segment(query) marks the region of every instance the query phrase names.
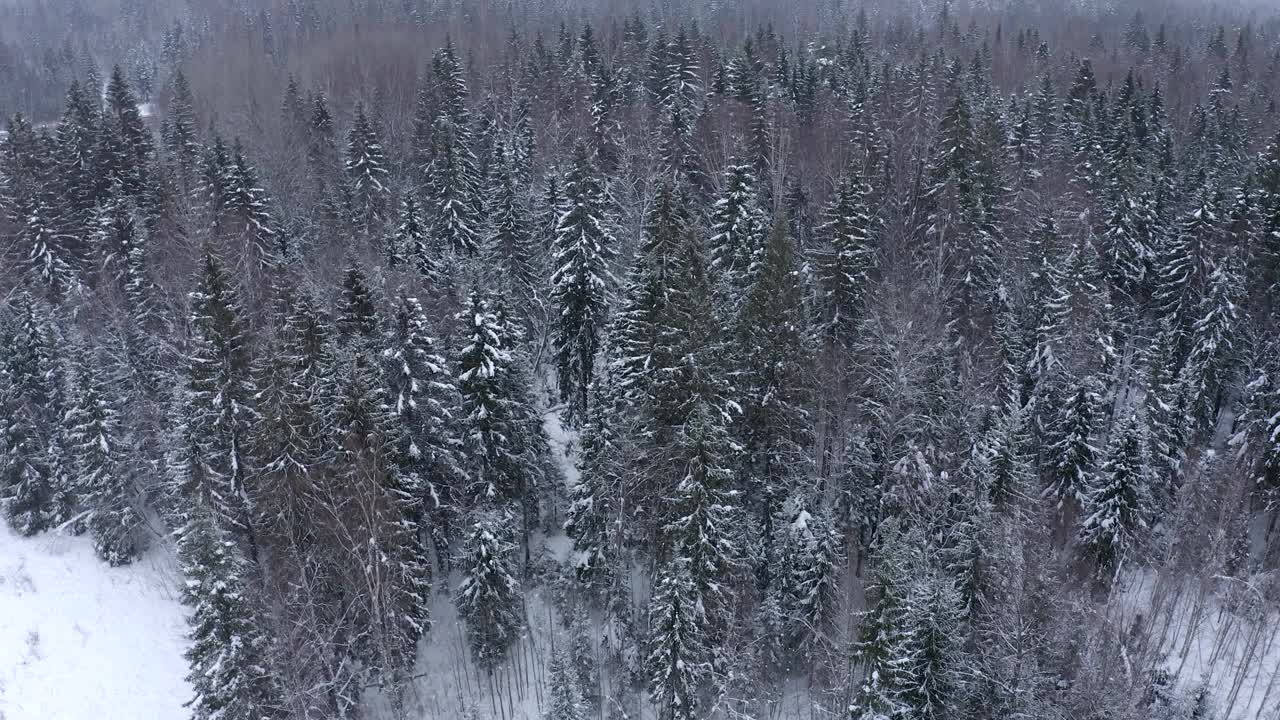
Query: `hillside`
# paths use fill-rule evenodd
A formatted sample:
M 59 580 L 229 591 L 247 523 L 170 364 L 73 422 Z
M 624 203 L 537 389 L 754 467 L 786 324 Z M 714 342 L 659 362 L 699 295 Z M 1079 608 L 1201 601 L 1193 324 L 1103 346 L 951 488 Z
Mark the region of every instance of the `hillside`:
M 190 713 L 182 706 L 191 696 L 185 679 L 186 616 L 176 597 L 180 579 L 164 548 L 153 549 L 132 565 L 111 569 L 95 556 L 89 538 L 48 533 L 29 539 L 19 537 L 6 527 L 0 530 L 0 720 L 184 720 Z

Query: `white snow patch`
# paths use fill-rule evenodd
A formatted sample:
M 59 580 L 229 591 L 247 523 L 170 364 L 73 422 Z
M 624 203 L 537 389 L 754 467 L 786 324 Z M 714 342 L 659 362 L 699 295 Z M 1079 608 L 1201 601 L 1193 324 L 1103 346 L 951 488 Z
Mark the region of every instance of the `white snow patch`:
M 95 720 L 185 720 L 191 713 L 181 706 L 192 696 L 185 678 L 186 620 L 178 595 L 178 570 L 166 548 L 155 548 L 134 565 L 113 569 L 97 558 L 87 537 L 73 537 L 52 533 L 25 540 L 0 524 L 0 719 L 29 720 L 88 718 Z

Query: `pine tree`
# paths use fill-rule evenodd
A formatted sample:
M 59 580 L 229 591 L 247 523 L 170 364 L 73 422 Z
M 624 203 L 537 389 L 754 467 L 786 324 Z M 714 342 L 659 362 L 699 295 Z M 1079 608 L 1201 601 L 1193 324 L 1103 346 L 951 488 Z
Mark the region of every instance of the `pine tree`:
M 293 545 L 300 551 L 312 541 L 306 538 L 312 531 L 302 519 L 309 513 L 324 453 L 324 441 L 330 431 L 322 415 L 322 396 L 331 370 L 332 354 L 329 320 L 308 291 L 298 291 L 281 300 L 279 324 L 270 343 L 254 368 L 255 403 L 258 419 L 250 439 L 255 460 L 254 497 L 257 525 L 264 528 L 270 539 Z
M 1134 194 L 1131 190 L 1121 189 L 1111 205 L 1103 238 L 1105 253 L 1112 261 L 1107 275 L 1115 288 L 1128 297 L 1138 302 L 1146 302 L 1154 276 L 1152 271 L 1154 238 L 1158 228 L 1158 221 L 1152 196 L 1145 193 Z
M 133 507 L 132 493 L 118 444 L 121 440 L 116 411 L 105 401 L 93 357 L 82 357 L 77 364 L 75 375 L 75 390 L 66 418 L 68 445 L 73 456 L 78 488 L 90 513 L 88 524 L 98 556 L 113 566 L 128 564 L 137 556 L 136 534 L 141 521 Z
M 691 221 L 686 205 L 668 182 L 659 186 L 653 206 L 646 219 L 642 241 L 624 291 L 624 300 L 611 328 L 609 341 L 612 358 L 610 372 L 616 374 L 619 393 L 633 405 L 649 399 L 654 379 L 672 370 L 677 360 L 674 347 L 670 347 L 662 337 L 664 324 L 670 321 L 668 310 L 670 291 L 674 286 L 687 226 Z
M 1200 373 L 1196 411 L 1202 423 L 1212 423 L 1221 409 L 1228 382 L 1228 375 L 1235 359 L 1234 339 L 1239 321 L 1241 300 L 1245 291 L 1245 282 L 1238 268 L 1238 261 L 1233 255 L 1224 258 L 1215 264 L 1208 279 L 1208 287 L 1199 304 L 1198 315 L 1191 329 L 1190 365 Z
M 348 262 L 344 275 L 336 320 L 338 339 L 345 345 L 366 350 L 374 347 L 379 340 L 379 314 L 373 291 L 363 269 L 357 260 L 353 256 Z
M 664 124 L 658 154 L 658 158 L 662 165 L 661 174 L 679 187 L 685 188 L 696 197 L 702 197 L 709 188 L 709 182 L 700 166 L 696 151 L 693 146 L 692 130 L 682 111 L 677 107 L 672 110 L 668 122 Z
M 79 500 L 70 470 L 61 424 L 64 406 L 60 365 L 57 361 L 55 327 L 43 308 L 27 292 L 19 292 L 12 302 L 13 318 L 5 329 L 4 344 L 7 350 L 0 387 L 0 408 L 7 417 L 1 426 L 4 456 L 0 469 L 0 501 L 11 526 L 18 533 L 29 536 L 72 520 Z
M 415 152 L 424 181 L 422 192 L 429 216 L 434 237 L 446 247 L 458 252 L 473 254 L 480 249 L 479 195 L 481 178 L 472 146 L 469 114 L 465 105 L 467 93 L 466 83 L 451 42 L 433 56 L 432 69 L 435 79 L 438 112 L 432 120 L 425 103 L 419 102 L 419 113 L 415 120 Z
M 239 268 L 244 274 L 246 289 L 254 293 L 262 293 L 262 276 L 285 258 L 280 245 L 281 237 L 269 208 L 269 200 L 264 190 L 260 187 L 256 170 L 248 161 L 238 139 L 233 146 L 230 164 L 226 169 L 222 209 L 218 230 L 233 256 L 239 259 Z
M 1162 233 L 1155 251 L 1156 273 L 1154 300 L 1162 315 L 1170 317 L 1180 329 L 1192 322 L 1200 301 L 1208 289 L 1209 279 L 1220 236 L 1217 203 L 1211 200 L 1199 203 L 1183 221 L 1177 232 Z
M 1151 481 L 1147 443 L 1140 416 L 1134 411 L 1129 411 L 1117 423 L 1099 466 L 1095 480 L 1088 490 L 1083 509 L 1083 520 L 1078 539 L 1082 550 L 1096 561 L 1100 578 L 1104 580 L 1118 567 L 1142 530 L 1146 528 L 1151 499 Z
M 566 209 L 556 228 L 555 270 L 551 277 L 553 299 L 558 309 L 555 343 L 561 399 L 567 403 L 567 415 L 572 423 L 584 417 L 588 404 L 588 389 L 593 377 L 609 307 L 609 296 L 614 280 L 611 268 L 616 251 L 605 207 L 604 191 L 584 147 L 578 146 L 575 150 L 573 165 L 565 180 Z
M 405 192 L 401 199 L 397 221 L 394 229 L 388 236 L 384 252 L 384 256 L 388 267 L 394 269 L 411 265 L 425 278 L 434 279 L 438 276 L 432 249 L 429 244 L 428 229 L 424 215 L 418 201 L 413 192 Z
M 45 292 L 46 296 L 55 301 L 59 299 L 77 283 L 77 275 L 73 258 L 68 247 L 69 238 L 57 230 L 52 210 L 41 200 L 27 207 L 22 212 L 17 240 L 19 247 L 26 248 L 27 256 L 24 263 L 28 274 Z
M 983 482 L 995 509 L 1004 510 L 1021 498 L 1026 496 L 1032 473 L 1032 458 L 1028 450 L 1030 439 L 1026 425 L 1026 409 L 1016 403 L 1012 403 L 1001 410 L 987 438 L 985 446 L 987 475 Z
M 63 232 L 74 237 L 84 238 L 101 190 L 100 180 L 96 176 L 97 164 L 95 145 L 100 121 L 98 104 L 92 96 L 92 91 L 84 89 L 77 80 L 73 80 L 68 90 L 65 110 L 57 128 L 55 155 L 57 185 L 63 211 Z
M 0 479 L 0 502 L 10 526 L 21 535 L 30 536 L 49 528 L 53 524 L 56 513 L 52 503 L 57 487 L 43 452 L 39 439 L 39 427 L 26 406 L 20 390 L 10 379 L 3 387 L 0 397 L 6 417 L 3 429 L 3 475 Z
M 368 669 L 389 680 L 398 703 L 415 660 L 417 642 L 430 629 L 430 571 L 425 561 L 424 534 L 420 521 L 426 493 L 420 475 L 400 471 L 407 463 L 401 457 L 403 429 L 388 406 L 374 360 L 366 346 L 355 345 L 340 350 L 326 420 L 332 431 L 325 494 L 340 548 L 340 580 L 353 594 L 347 612 L 353 655 Z
M 197 210 L 201 212 L 201 219 L 216 231 L 222 224 L 230 192 L 231 155 L 223 139 L 215 135 L 212 142 L 207 144 L 199 158 L 193 194 L 193 200 Z
M 523 623 L 523 608 L 512 558 L 514 545 L 508 538 L 509 516 L 502 510 L 478 511 L 470 521 L 470 527 L 459 566 L 462 577 L 457 596 L 459 612 L 466 624 L 473 659 L 479 667 L 490 673 L 504 661 Z
M 911 709 L 911 716 L 929 720 L 940 720 L 949 717 L 959 698 L 963 696 L 967 656 L 961 649 L 959 640 L 962 630 L 959 594 L 951 579 L 938 573 L 929 573 L 917 582 L 912 591 L 911 601 L 914 642 L 916 646 L 914 679 L 904 696 Z
M 114 68 L 106 89 L 107 104 L 103 137 L 109 148 L 109 153 L 99 161 L 106 163 L 99 171 L 113 182 L 118 182 L 129 196 L 142 200 L 149 187 L 148 167 L 153 151 L 152 139 L 138 110 L 138 101 L 125 79 L 122 69 L 117 64 Z
M 736 431 L 743 441 L 743 477 L 740 485 L 748 495 L 743 499 L 751 509 L 760 511 L 765 537 L 772 535 L 771 523 L 782 497 L 786 497 L 796 479 L 806 475 L 808 467 L 807 447 L 812 443 L 812 420 L 808 408 L 812 397 L 811 376 L 812 345 L 795 251 L 785 223 L 777 221 L 766 246 L 752 269 L 752 282 L 739 318 L 736 348 L 741 357 L 736 383 L 743 411 Z
M 190 665 L 188 677 L 194 693 L 190 705 L 197 720 L 262 720 L 285 717 L 282 689 L 271 665 L 270 646 L 248 595 L 245 562 L 219 525 L 215 511 L 200 500 L 196 500 L 179 535 L 179 554 L 186 578 L 181 599 L 191 613 L 189 620 L 191 646 L 184 654 Z

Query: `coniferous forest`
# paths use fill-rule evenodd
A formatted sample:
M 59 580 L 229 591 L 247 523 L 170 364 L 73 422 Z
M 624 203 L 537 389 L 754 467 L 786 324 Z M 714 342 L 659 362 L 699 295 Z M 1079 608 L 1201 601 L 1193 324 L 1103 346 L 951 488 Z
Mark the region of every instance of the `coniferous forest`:
M 175 552 L 189 625 L 190 716 L 198 720 L 453 718 L 508 720 L 1266 720 L 1280 709 L 1280 10 L 1271 3 L 1059 0 L 662 0 L 201 0 L 0 0 L 0 507 L 13 532 L 85 534 L 110 566 Z

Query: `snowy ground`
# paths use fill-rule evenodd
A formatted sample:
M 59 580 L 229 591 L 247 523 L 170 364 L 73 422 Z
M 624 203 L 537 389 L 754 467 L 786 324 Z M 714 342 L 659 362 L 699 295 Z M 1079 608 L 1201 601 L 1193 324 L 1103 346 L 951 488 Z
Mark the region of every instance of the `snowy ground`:
M 19 538 L 0 522 L 0 720 L 185 720 L 190 712 L 181 705 L 191 697 L 185 676 L 185 617 L 177 595 L 177 569 L 165 548 L 152 549 L 137 565 L 112 569 L 95 557 L 89 539 L 48 533 L 31 539 Z
M 1280 718 L 1280 612 L 1251 596 L 1256 590 L 1245 586 L 1237 596 L 1243 603 L 1233 611 L 1208 592 L 1209 587 L 1186 579 L 1161 579 L 1148 572 L 1130 574 L 1104 611 L 1123 628 L 1139 627 L 1149 634 L 1156 654 L 1164 659 L 1163 667 L 1188 691 L 1203 683 L 1212 690 L 1218 715 L 1233 720 L 1263 720 Z

